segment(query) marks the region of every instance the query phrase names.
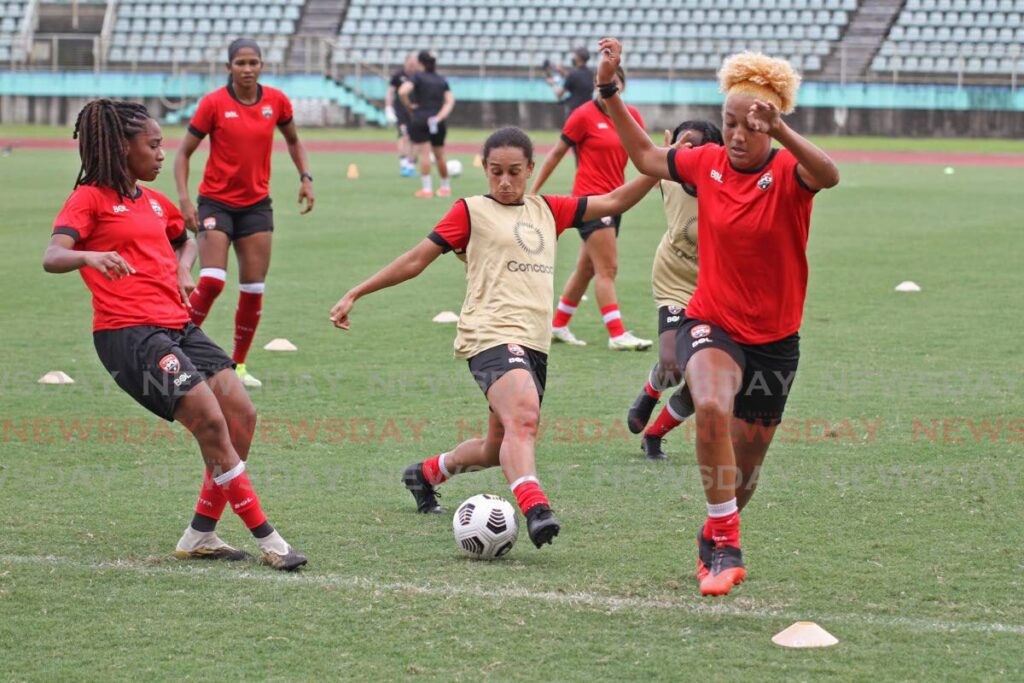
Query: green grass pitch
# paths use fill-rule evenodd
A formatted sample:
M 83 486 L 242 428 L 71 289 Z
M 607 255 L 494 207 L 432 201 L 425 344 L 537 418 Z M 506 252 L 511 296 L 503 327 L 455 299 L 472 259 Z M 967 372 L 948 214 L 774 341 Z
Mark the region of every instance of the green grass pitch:
M 53 219 L 79 168 L 75 152 L 17 150 L 2 158 L 0 415 L 0 640 L 5 680 L 209 679 L 498 680 L 809 680 L 832 676 L 856 680 L 1020 680 L 1024 673 L 1024 536 L 1024 410 L 1022 334 L 1024 219 L 1020 168 L 961 167 L 844 165 L 842 185 L 816 199 L 810 242 L 810 286 L 802 334 L 802 361 L 785 424 L 770 452 L 759 490 L 743 519 L 749 579 L 724 600 L 701 599 L 693 579 L 695 530 L 705 511 L 690 438 L 682 429 L 667 440 L 668 464 L 649 464 L 622 423 L 655 355 L 610 353 L 593 297 L 582 305 L 572 328 L 590 347 L 553 349 L 538 453 L 539 473 L 564 525 L 554 545 L 537 552 L 523 535 L 508 558 L 489 564 L 462 559 L 451 538 L 450 517 L 418 517 L 398 478 L 404 465 L 455 445 L 486 420 L 487 406 L 463 364 L 450 358 L 454 327 L 429 321 L 439 310 L 459 310 L 464 290 L 461 263 L 445 256 L 417 280 L 358 302 L 349 334 L 331 328 L 327 311 L 346 289 L 425 236 L 450 202 L 414 200 L 417 181 L 400 178 L 392 155 L 313 154 L 318 205 L 308 217 L 296 213 L 297 183 L 286 155 L 274 158 L 275 244 L 262 321 L 248 366 L 266 385 L 251 394 L 261 416 L 250 468 L 271 520 L 311 559 L 307 569 L 294 577 L 258 567 L 182 563 L 169 555 L 196 501 L 202 464 L 195 444 L 133 403 L 105 374 L 92 348 L 90 300 L 78 274 L 46 275 L 40 261 Z M 644 337 L 657 334 L 649 281 L 651 257 L 665 225 L 656 192 L 623 219 L 618 289 L 626 326 Z M 769 637 L 798 619 L 814 620 L 841 639 L 833 649 L 790 651 L 773 646 Z M 458 478 L 441 489 L 447 508 L 480 491 L 510 496 L 499 470 Z M 205 327 L 229 347 L 237 286 L 232 262 L 228 284 Z M 579 239 L 570 231 L 561 240 L 555 288 L 561 287 L 575 260 Z M 482 192 L 484 177 L 462 156 L 468 174 L 454 182 L 456 195 Z M 253 549 L 241 524 L 228 513 L 220 529 L 226 540 Z M 40 386 L 35 379 L 57 368 L 75 377 L 74 386 Z M 572 165 L 567 159 L 545 190 L 568 192 Z M 262 345 L 275 336 L 293 340 L 298 353 L 265 353 Z M 892 287 L 907 278 L 921 284 L 921 294 L 897 294 Z M 169 159 L 156 186 L 174 197 Z M 361 179 L 345 179 L 347 164 L 358 163 Z M 202 166 L 193 161 L 193 188 Z

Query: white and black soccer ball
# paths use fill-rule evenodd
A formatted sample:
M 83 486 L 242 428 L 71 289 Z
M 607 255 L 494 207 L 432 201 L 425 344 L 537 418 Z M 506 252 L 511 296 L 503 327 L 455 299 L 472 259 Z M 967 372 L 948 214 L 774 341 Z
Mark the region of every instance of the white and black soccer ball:
M 463 166 L 461 161 L 457 159 L 449 159 L 446 164 L 449 177 L 460 177 L 463 171 Z
M 474 559 L 492 560 L 503 556 L 511 550 L 518 536 L 518 520 L 513 506 L 501 497 L 487 494 L 478 494 L 468 499 L 457 508 L 453 520 L 453 530 L 456 543 L 465 554 Z

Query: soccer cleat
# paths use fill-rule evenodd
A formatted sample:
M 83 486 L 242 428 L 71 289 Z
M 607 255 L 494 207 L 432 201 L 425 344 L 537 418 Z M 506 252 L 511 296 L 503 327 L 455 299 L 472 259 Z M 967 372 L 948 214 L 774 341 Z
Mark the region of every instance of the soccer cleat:
M 628 331 L 617 337 L 609 338 L 608 345 L 609 350 L 628 351 L 643 351 L 649 349 L 653 344 L 652 340 L 639 338 Z
M 236 365 L 236 372 L 244 387 L 261 387 L 263 383 L 248 372 L 244 363 L 241 363 Z
M 667 460 L 667 456 L 661 448 L 662 438 L 645 434 L 641 444 L 641 449 L 648 460 L 657 461 L 662 461 Z
M 728 594 L 734 585 L 741 583 L 745 578 L 746 573 L 740 548 L 722 545 L 714 548 L 709 573 L 700 582 L 700 591 L 702 595 L 715 596 L 720 596 Z
M 715 546 L 712 540 L 704 538 L 704 527 L 702 526 L 698 532 L 697 538 L 698 554 L 698 561 L 696 574 L 698 582 L 702 581 L 709 575 L 712 565 Z
M 206 560 L 237 561 L 249 560 L 252 556 L 247 552 L 235 548 L 225 543 L 213 532 L 197 532 L 189 526 L 179 541 L 174 552 L 174 556 L 183 560 L 197 559 Z
M 416 175 L 416 170 L 412 167 L 402 167 L 399 174 L 403 177 L 411 177 Z
M 306 556 L 289 545 L 286 544 L 286 552 L 282 554 L 268 549 L 263 549 L 260 562 L 274 569 L 282 571 L 293 571 L 308 563 Z
M 552 340 L 558 342 L 564 343 L 571 346 L 586 346 L 587 342 L 576 338 L 567 326 L 565 327 L 552 327 Z
M 545 543 L 551 544 L 552 540 L 560 532 L 560 525 L 551 508 L 545 504 L 539 504 L 532 507 L 526 512 L 528 533 L 531 540 L 538 549 Z
M 450 188 L 442 187 L 436 191 L 436 197 L 450 197 L 452 193 Z
M 627 425 L 629 429 L 633 434 L 640 434 L 646 426 L 659 400 L 652 397 L 643 389 L 630 408 L 627 417 Z
M 421 189 L 413 195 L 417 198 L 434 198 L 434 193 L 430 190 Z
M 437 500 L 437 494 L 433 486 L 426 481 L 422 471 L 422 463 L 417 463 L 407 467 L 403 473 L 403 483 L 415 499 L 417 506 L 417 512 L 423 514 L 442 514 L 446 511 L 440 506 Z

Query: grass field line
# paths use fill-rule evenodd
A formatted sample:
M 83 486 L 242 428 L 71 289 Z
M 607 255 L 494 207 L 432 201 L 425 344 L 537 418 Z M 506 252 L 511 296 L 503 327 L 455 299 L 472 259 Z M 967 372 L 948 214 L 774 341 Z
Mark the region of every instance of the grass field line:
M 413 594 L 439 598 L 520 599 L 559 605 L 614 611 L 669 610 L 699 616 L 718 616 L 795 621 L 811 619 L 824 624 L 845 623 L 892 628 L 917 632 L 955 633 L 959 632 L 1024 634 L 1024 624 L 940 620 L 850 612 L 807 614 L 780 609 L 756 606 L 747 598 L 740 598 L 733 602 L 714 601 L 696 597 L 692 599 L 653 598 L 607 595 L 583 592 L 532 591 L 526 588 L 487 588 L 471 585 L 439 584 L 429 585 L 404 582 L 388 582 L 370 578 L 328 573 L 317 574 L 306 572 L 287 574 L 268 570 L 244 571 L 229 574 L 236 580 L 286 585 L 303 585 L 399 594 Z M 174 566 L 162 566 L 151 560 L 124 560 L 92 562 L 50 555 L 40 556 L 0 555 L 0 564 L 56 566 L 82 570 L 118 570 L 149 576 L 189 577 L 199 575 L 214 575 L 220 580 L 226 573 L 218 568 L 181 564 Z

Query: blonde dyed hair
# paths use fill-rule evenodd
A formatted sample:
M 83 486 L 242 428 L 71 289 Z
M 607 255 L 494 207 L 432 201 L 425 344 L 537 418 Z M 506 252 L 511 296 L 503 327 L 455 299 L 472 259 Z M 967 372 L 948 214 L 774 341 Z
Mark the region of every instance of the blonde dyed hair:
M 753 97 L 774 103 L 783 114 L 789 114 L 795 109 L 797 92 L 802 78 L 786 60 L 752 52 L 741 52 L 725 59 L 718 73 L 720 90 L 727 95 L 740 95 Z

